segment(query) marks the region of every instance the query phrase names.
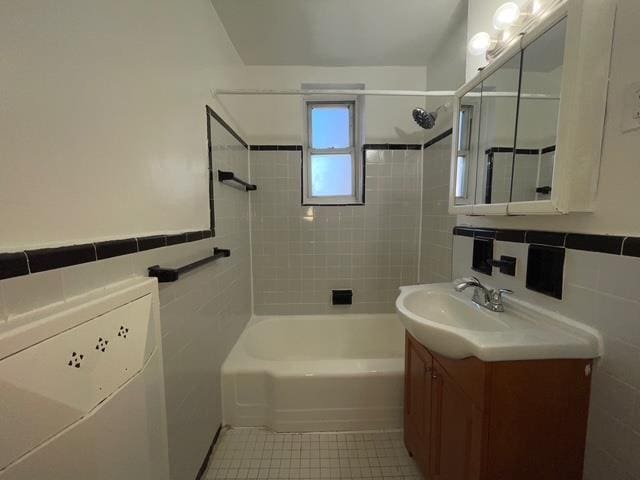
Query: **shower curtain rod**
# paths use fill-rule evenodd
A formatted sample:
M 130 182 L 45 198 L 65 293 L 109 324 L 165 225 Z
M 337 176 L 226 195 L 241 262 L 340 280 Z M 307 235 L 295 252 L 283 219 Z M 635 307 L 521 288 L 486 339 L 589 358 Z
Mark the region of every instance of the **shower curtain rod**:
M 454 97 L 455 91 L 431 91 L 409 90 L 375 90 L 353 89 L 215 89 L 211 92 L 215 95 L 359 95 L 382 96 L 403 96 L 426 97 Z
M 369 90 L 347 89 L 212 89 L 213 96 L 220 95 L 286 95 L 293 96 L 297 95 L 301 96 L 308 95 L 358 95 L 381 96 L 401 96 L 424 97 L 435 97 L 446 98 L 455 96 L 455 91 L 430 91 L 408 90 Z M 517 92 L 497 92 L 469 92 L 464 96 L 473 97 L 498 97 L 517 98 Z M 561 98 L 557 95 L 524 93 L 519 96 L 522 98 L 548 100 L 558 100 Z

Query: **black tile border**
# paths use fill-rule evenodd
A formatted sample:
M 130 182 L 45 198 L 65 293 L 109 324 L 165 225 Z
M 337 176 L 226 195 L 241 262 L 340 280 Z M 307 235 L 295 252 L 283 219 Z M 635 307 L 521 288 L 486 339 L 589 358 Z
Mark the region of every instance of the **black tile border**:
M 155 235 L 154 236 L 150 236 L 139 238 L 137 240 L 139 251 L 144 251 L 153 249 L 167 246 L 167 235 Z
M 496 232 L 498 232 L 494 229 L 475 229 L 474 232 L 474 238 L 493 239 L 497 238 L 496 237 Z
M 424 147 L 420 144 L 373 143 L 371 143 L 362 145 L 362 150 L 420 150 Z M 251 144 L 249 147 L 251 151 L 303 151 L 303 146 L 301 145 L 278 144 L 262 145 L 257 144 L 255 145 Z
M 107 241 L 95 243 L 96 255 L 98 260 L 110 258 L 114 257 L 138 252 L 138 244 L 135 238 Z
M 544 154 L 557 151 L 556 150 L 556 145 L 550 145 L 552 146 L 545 147 L 540 150 L 540 154 Z
M 474 237 L 474 229 L 472 228 L 457 226 L 453 228 L 453 235 L 470 237 Z
M 423 148 L 426 149 L 444 139 L 452 135 L 453 131 L 452 129 L 447 130 L 428 141 L 428 142 L 424 143 Z
M 620 236 L 595 235 L 571 233 L 567 235 L 565 244 L 566 248 L 614 254 L 622 254 L 622 248 L 625 238 Z
M 629 256 L 640 257 L 640 238 L 634 237 L 627 237 L 624 242 L 623 245 L 622 255 Z
M 29 268 L 31 273 L 35 273 L 60 268 L 91 262 L 97 260 L 96 248 L 93 243 L 67 246 L 55 248 L 46 248 L 26 251 L 29 263 Z
M 216 121 L 240 143 L 244 148 L 248 150 L 249 146 L 233 128 L 218 114 L 208 105 L 205 104 L 208 148 L 208 170 L 209 192 L 210 224 L 210 231 L 212 236 L 215 236 L 215 208 L 214 189 L 215 177 L 214 173 L 213 144 L 214 140 L 212 137 L 211 120 L 212 118 Z M 198 238 L 193 239 L 195 240 L 187 240 L 190 241 L 198 240 Z
M 191 242 L 201 240 L 205 237 L 202 231 L 189 231 L 191 232 L 186 232 L 186 240 L 187 242 Z
M 515 148 L 509 147 L 492 147 L 485 150 L 485 154 L 500 153 L 514 153 L 514 149 Z M 516 148 L 515 153 L 521 155 L 538 155 L 542 151 L 538 149 L 532 149 Z
M 406 144 L 384 143 L 372 143 L 368 144 L 364 144 L 361 149 L 365 151 L 368 150 L 421 150 L 422 146 L 419 144 Z
M 302 151 L 304 146 L 300 145 L 250 145 L 250 150 L 253 151 Z
M 215 206 L 214 189 L 213 144 L 214 139 L 212 138 L 213 134 L 211 126 L 211 119 L 217 120 L 220 117 L 214 112 L 212 108 L 207 105 L 205 106 L 206 118 L 207 137 L 208 157 L 208 189 L 210 226 L 211 232 L 215 232 Z
M 16 252 L 14 253 L 4 253 L 0 254 L 0 280 L 13 277 L 28 275 L 29 271 L 27 256 L 25 252 Z
M 183 233 L 167 235 L 166 238 L 167 246 L 175 245 L 177 244 L 186 243 L 187 241 L 187 233 L 185 232 Z
M 506 241 L 518 243 L 524 243 L 525 241 L 526 231 L 522 230 L 496 230 L 496 240 L 501 241 Z
M 195 480 L 202 480 L 207 470 L 213 450 L 219 438 L 222 428 L 222 424 L 220 424 L 217 429 L 209 448 L 197 473 Z
M 533 244 L 537 244 L 551 246 L 564 246 L 567 233 L 556 232 L 540 231 L 527 231 L 525 237 L 525 243 Z
M 189 231 L 176 234 L 165 234 L 121 239 L 57 247 L 34 249 L 16 252 L 0 253 L 0 280 L 82 264 L 174 245 L 212 238 L 212 230 L 204 230 L 200 231 Z
M 240 136 L 240 135 L 235 132 L 232 127 L 223 120 L 221 116 L 219 116 L 210 106 L 206 106 L 207 113 L 217 120 L 220 125 L 224 128 L 239 142 L 246 148 L 249 148 L 248 144 Z
M 500 229 L 490 229 L 478 227 L 462 226 L 455 226 L 453 230 L 453 235 L 470 237 L 489 238 L 494 238 L 499 241 L 543 245 L 548 246 L 563 247 L 569 249 L 635 257 L 640 257 L 640 237 L 630 237 L 611 235 L 589 234 L 530 230 Z

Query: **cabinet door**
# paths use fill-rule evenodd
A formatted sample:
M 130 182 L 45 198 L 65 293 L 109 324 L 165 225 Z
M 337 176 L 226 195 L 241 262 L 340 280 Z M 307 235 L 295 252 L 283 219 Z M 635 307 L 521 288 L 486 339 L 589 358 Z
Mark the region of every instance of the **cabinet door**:
M 481 411 L 465 393 L 455 384 L 451 378 L 438 364 L 434 362 L 433 375 L 433 408 L 430 468 L 433 478 L 439 480 L 476 480 L 480 478 L 482 440 L 481 442 L 483 416 Z
M 425 478 L 428 472 L 430 440 L 431 405 L 432 389 L 431 385 L 432 379 L 432 358 L 425 349 L 414 341 L 407 335 L 406 341 L 405 366 L 405 431 L 405 443 L 407 448 L 416 461 Z

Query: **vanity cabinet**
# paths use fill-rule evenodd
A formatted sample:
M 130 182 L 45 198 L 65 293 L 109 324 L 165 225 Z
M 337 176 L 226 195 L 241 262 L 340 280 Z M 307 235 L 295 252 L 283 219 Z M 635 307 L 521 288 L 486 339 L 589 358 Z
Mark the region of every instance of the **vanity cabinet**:
M 414 454 L 415 460 L 422 472 L 428 471 L 428 456 L 420 453 L 430 451 L 431 415 L 433 360 L 430 354 L 423 348 L 411 348 L 410 339 L 407 333 L 406 341 L 405 372 L 405 406 L 404 410 L 405 418 L 405 428 L 404 432 L 407 449 Z
M 404 435 L 406 448 L 416 461 L 424 477 L 429 480 L 580 480 L 582 476 L 590 387 L 591 360 L 577 359 L 484 362 L 474 357 L 458 360 L 452 360 L 431 352 L 408 333 L 406 333 Z

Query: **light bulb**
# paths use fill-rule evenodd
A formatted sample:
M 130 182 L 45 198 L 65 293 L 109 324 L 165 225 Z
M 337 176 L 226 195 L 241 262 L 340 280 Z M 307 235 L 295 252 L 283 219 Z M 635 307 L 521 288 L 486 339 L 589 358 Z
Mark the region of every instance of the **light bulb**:
M 500 30 L 504 30 L 510 27 L 517 21 L 520 16 L 521 12 L 519 6 L 514 2 L 507 2 L 500 6 L 496 11 L 493 17 L 493 25 L 495 29 Z
M 532 14 L 536 14 L 539 13 L 542 7 L 540 0 L 534 0 L 532 6 Z
M 469 42 L 468 46 L 468 50 L 470 54 L 475 55 L 480 55 L 485 53 L 491 47 L 492 41 L 491 36 L 486 32 L 479 32 L 472 37 Z

